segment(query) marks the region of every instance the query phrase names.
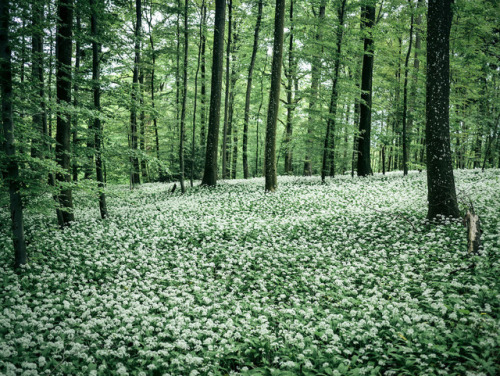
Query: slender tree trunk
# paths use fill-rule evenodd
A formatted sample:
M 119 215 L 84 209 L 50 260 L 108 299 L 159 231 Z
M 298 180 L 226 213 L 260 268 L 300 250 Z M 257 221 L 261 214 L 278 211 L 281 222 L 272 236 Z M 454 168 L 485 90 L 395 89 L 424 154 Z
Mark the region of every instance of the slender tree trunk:
M 222 178 L 226 179 L 229 175 L 228 157 L 230 153 L 230 150 L 228 146 L 227 140 L 230 134 L 228 136 L 228 111 L 230 88 L 230 56 L 231 48 L 232 26 L 232 0 L 229 0 L 228 5 L 228 38 L 226 52 L 226 73 L 225 102 L 224 112 L 223 135 L 222 158 Z
M 13 100 L 12 83 L 12 72 L 11 55 L 9 35 L 9 25 L 10 21 L 9 8 L 9 0 L 2 0 L 0 3 L 0 80 L 3 130 L 3 150 L 7 156 L 6 166 L 2 166 L 3 176 L 8 183 L 10 204 L 12 236 L 15 259 L 15 269 L 27 263 L 27 256 L 24 232 L 23 211 L 20 193 L 19 167 L 16 158 L 12 104 Z
M 228 123 L 228 130 L 232 130 L 228 133 L 228 137 L 233 137 L 232 142 L 232 154 L 231 158 L 228 158 L 228 164 L 231 159 L 231 178 L 234 179 L 236 178 L 237 166 L 238 142 L 238 134 L 237 125 L 234 121 L 234 112 L 235 90 L 237 79 L 237 74 L 235 66 L 236 64 L 236 60 L 235 55 L 237 50 L 236 45 L 237 39 L 237 35 L 234 31 L 233 52 L 232 50 L 233 59 L 233 63 L 231 75 L 231 91 L 229 100 Z M 234 27 L 236 31 L 236 23 L 234 23 Z
M 317 103 L 318 99 L 319 83 L 321 72 L 321 49 L 319 45 L 321 41 L 321 27 L 325 16 L 326 6 L 326 0 L 321 0 L 318 17 L 318 22 L 315 39 L 315 45 L 311 65 L 311 95 L 309 101 L 309 111 L 306 144 L 306 152 L 304 162 L 304 167 L 303 172 L 304 176 L 312 176 L 312 151 L 313 147 L 312 142 L 313 125 L 317 117 L 316 112 Z
M 100 66 L 101 44 L 99 40 L 98 19 L 98 15 L 104 11 L 104 5 L 103 0 L 90 0 L 91 14 L 91 24 L 92 46 L 92 71 L 93 93 L 93 103 L 94 109 L 97 113 L 101 113 L 100 92 Z M 108 215 L 107 211 L 106 198 L 104 190 L 105 186 L 103 174 L 102 161 L 102 151 L 101 147 L 102 143 L 102 124 L 99 116 L 95 116 L 94 121 L 93 128 L 95 132 L 95 152 L 96 175 L 98 183 L 99 193 L 99 205 L 101 218 L 105 219 Z
M 275 24 L 274 31 L 273 58 L 271 76 L 271 83 L 268 112 L 267 118 L 266 131 L 265 160 L 265 190 L 268 192 L 274 192 L 277 187 L 276 152 L 276 129 L 278 116 L 280 95 L 283 43 L 284 27 L 285 5 L 285 0 L 276 0 Z
M 201 41 L 201 81 L 200 104 L 200 143 L 201 153 L 202 157 L 205 153 L 206 141 L 206 16 L 207 10 L 204 0 L 202 6 L 202 13 L 201 22 L 202 26 Z
M 413 40 L 413 20 L 414 18 L 412 9 L 410 24 L 410 28 L 409 43 L 408 50 L 406 56 L 404 70 L 404 76 L 403 99 L 403 112 L 402 116 L 403 136 L 402 142 L 403 144 L 403 168 L 404 176 L 408 175 L 408 156 L 409 142 L 407 132 L 407 114 L 408 92 L 408 74 L 409 58 L 410 58 Z M 409 6 L 412 7 L 411 0 L 407 0 L 409 1 Z
M 37 136 L 33 138 L 32 145 L 31 156 L 35 158 L 42 158 L 47 156 L 47 152 L 45 147 L 47 134 L 47 119 L 45 95 L 44 82 L 43 45 L 43 34 L 42 27 L 44 15 L 44 5 L 35 0 L 32 4 L 32 79 L 34 90 L 37 96 L 38 106 L 35 110 L 32 118 L 33 124 L 37 132 Z
M 335 171 L 335 161 L 334 157 L 335 153 L 335 136 L 336 120 L 338 96 L 338 88 L 337 90 L 340 69 L 344 21 L 346 0 L 343 0 L 340 4 L 338 11 L 338 17 L 339 23 L 336 34 L 337 34 L 337 48 L 334 65 L 334 75 L 332 85 L 332 89 L 329 112 L 327 123 L 326 135 L 325 135 L 323 155 L 321 178 L 322 182 L 325 183 L 325 179 L 330 165 L 331 167 L 330 171 L 333 178 Z
M 223 52 L 224 42 L 225 14 L 225 0 L 216 0 L 214 35 L 213 60 L 212 67 L 212 74 L 211 95 L 209 119 L 209 127 L 208 131 L 206 153 L 204 174 L 202 181 L 202 185 L 215 186 L 217 181 L 217 161 L 218 141 L 220 114 L 220 109 L 221 97 Z
M 74 71 L 73 94 L 73 105 L 76 110 L 79 105 L 79 87 L 80 71 L 81 49 L 80 37 L 81 29 L 81 21 L 80 16 L 79 5 L 80 4 L 76 3 L 76 30 L 77 36 L 75 39 L 75 66 Z M 78 112 L 77 112 L 71 116 L 72 122 L 72 158 L 73 156 L 72 165 L 72 179 L 75 183 L 78 179 L 78 160 L 77 156 L 78 140 L 78 123 L 79 119 Z
M 420 13 L 420 8 L 424 6 L 423 0 L 418 0 L 416 8 L 417 16 L 414 23 L 415 35 L 415 42 L 413 66 L 411 90 L 409 96 L 408 101 L 407 126 L 407 131 L 411 133 L 414 126 L 414 114 L 416 105 L 417 95 L 418 82 L 418 78 L 420 66 L 419 52 L 421 48 L 421 29 L 422 17 Z M 414 156 L 414 160 L 418 162 L 418 148 Z M 416 129 L 420 134 L 420 127 Z M 416 144 L 419 140 L 418 136 L 416 138 Z M 411 139 L 408 146 L 411 147 Z M 421 137 L 424 137 L 423 131 Z
M 200 67 L 201 54 L 202 44 L 203 26 L 203 22 L 200 22 L 200 30 L 199 28 L 200 36 L 200 42 L 198 50 L 197 67 L 195 75 L 194 106 L 193 111 L 192 134 L 191 164 L 190 185 L 192 187 L 194 186 L 195 160 L 195 155 L 196 123 L 197 104 L 198 86 L 198 78 Z M 202 8 L 202 19 L 203 15 L 204 0 L 203 0 L 201 8 Z
M 179 154 L 179 179 L 182 193 L 185 193 L 184 176 L 184 149 L 185 127 L 186 109 L 187 91 L 188 47 L 188 0 L 185 0 L 184 11 L 184 47 L 183 70 L 183 86 L 182 103 L 180 125 L 180 131 Z
M 53 71 L 54 45 L 54 39 L 52 29 L 50 31 L 49 48 L 48 77 L 48 84 L 47 88 L 48 94 L 48 101 L 49 105 L 48 110 L 48 136 L 50 140 L 49 143 L 49 151 L 53 150 L 52 149 L 52 128 L 53 123 L 52 108 L 53 89 L 52 91 Z M 49 2 L 48 7 L 48 11 L 50 15 L 52 10 Z
M 370 1 L 367 5 L 362 7 L 362 17 L 365 31 L 364 46 L 361 89 L 362 90 L 360 108 L 359 130 L 358 143 L 358 151 L 357 172 L 358 176 L 365 176 L 371 174 L 370 150 L 371 130 L 372 85 L 373 69 L 373 53 L 374 51 L 372 30 L 375 22 L 375 9 L 374 2 Z
M 249 178 L 248 160 L 248 125 L 249 121 L 250 105 L 252 86 L 253 71 L 255 63 L 258 46 L 258 41 L 261 21 L 262 17 L 263 1 L 259 0 L 258 7 L 257 19 L 254 31 L 254 39 L 252 52 L 251 59 L 248 71 L 247 85 L 246 92 L 244 114 L 243 137 L 243 170 L 244 178 L 247 179 Z
M 151 79 L 151 97 L 152 117 L 154 129 L 155 137 L 155 145 L 156 155 L 158 167 L 158 179 L 163 182 L 165 180 L 164 171 L 160 164 L 160 152 L 159 139 L 157 119 L 156 109 L 155 94 L 155 80 L 156 58 L 156 54 L 154 42 L 153 33 L 152 20 L 148 20 L 149 32 L 149 37 L 152 54 Z
M 57 70 L 56 80 L 58 104 L 63 108 L 70 105 L 71 101 L 71 69 L 72 47 L 73 5 L 72 0 L 59 0 L 58 5 L 58 17 L 59 21 L 57 25 L 56 44 Z M 72 189 L 66 185 L 71 182 L 70 167 L 71 169 L 70 158 L 71 149 L 70 145 L 71 125 L 69 118 L 59 109 L 57 115 L 56 154 L 56 161 L 63 171 L 56 174 L 56 178 L 61 184 L 59 199 L 60 206 L 57 210 L 62 214 L 57 216 L 63 220 L 58 224 L 62 227 L 68 226 L 74 219 L 72 197 Z
M 140 167 L 138 155 L 138 140 L 137 117 L 137 106 L 140 93 L 139 74 L 141 54 L 140 48 L 142 21 L 142 0 L 136 0 L 136 14 L 135 37 L 135 44 L 134 48 L 135 52 L 135 56 L 133 74 L 133 82 L 131 102 L 131 118 L 130 123 L 131 127 L 130 132 L 130 145 L 132 150 L 131 163 L 132 168 L 131 177 L 131 185 L 133 186 L 141 183 L 139 171 Z
M 140 114 L 139 121 L 140 119 L 139 127 L 139 131 L 140 135 L 139 140 L 139 147 L 142 153 L 140 160 L 141 177 L 143 182 L 147 182 L 148 178 L 147 168 L 146 151 L 146 127 L 144 105 L 144 68 L 140 66 L 139 81 L 139 91 Z
M 449 92 L 450 88 L 449 75 L 449 38 L 452 19 L 451 0 L 429 0 L 427 39 L 427 83 L 426 108 L 427 172 L 429 210 L 428 219 L 434 219 L 437 215 L 458 217 L 459 216 L 452 165 L 449 126 Z
M 294 82 L 297 83 L 296 74 L 296 64 L 294 56 L 294 22 L 293 18 L 294 0 L 290 0 L 290 7 L 289 47 L 288 58 L 288 69 L 286 73 L 287 79 L 287 110 L 286 127 L 285 146 L 284 169 L 285 174 L 291 174 L 293 170 L 292 166 L 293 154 L 292 146 L 293 128 L 293 114 L 296 105 L 294 95 Z
M 259 129 L 261 109 L 262 109 L 264 100 L 264 78 L 265 68 L 264 68 L 260 76 L 261 77 L 260 82 L 260 102 L 257 114 L 256 123 L 256 148 L 255 167 L 255 171 L 254 178 L 258 173 L 260 177 L 259 171 L 260 161 L 259 155 L 260 135 Z M 264 66 L 267 65 L 267 54 L 265 64 Z

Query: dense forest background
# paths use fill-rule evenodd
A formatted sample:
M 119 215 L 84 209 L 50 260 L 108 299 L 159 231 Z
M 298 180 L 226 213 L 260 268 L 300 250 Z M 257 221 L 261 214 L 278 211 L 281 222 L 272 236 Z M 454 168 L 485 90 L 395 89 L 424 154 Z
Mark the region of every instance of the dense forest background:
M 56 44 L 57 4 L 51 1 L 17 1 L 11 12 L 11 34 L 13 54 L 14 120 L 23 180 L 30 182 L 26 195 L 35 196 L 49 188 L 45 180 L 36 177 L 55 172 L 56 118 L 58 112 L 71 123 L 71 184 L 95 178 L 96 132 L 102 132 L 100 139 L 105 181 L 109 183 L 142 182 L 179 179 L 182 154 L 184 174 L 191 179 L 200 179 L 203 171 L 209 110 L 214 18 L 214 3 L 210 1 L 142 1 L 100 1 L 79 0 L 72 2 L 71 76 L 71 99 L 66 102 L 56 101 Z M 362 24 L 360 1 L 291 1 L 286 5 L 282 85 L 277 130 L 277 174 L 321 174 L 325 134 L 328 121 L 332 123 L 332 161 L 328 175 L 356 172 L 356 138 L 358 134 L 361 65 L 363 56 L 363 39 L 367 32 Z M 371 149 L 371 166 L 374 173 L 403 169 L 403 122 L 407 129 L 408 169 L 422 169 L 425 165 L 426 4 L 422 1 L 378 1 L 373 29 L 374 50 Z M 219 177 L 226 178 L 244 178 L 243 155 L 247 160 L 247 176 L 262 176 L 274 23 L 274 5 L 267 1 L 234 1 L 228 2 L 221 116 Z M 500 165 L 499 136 L 498 4 L 494 1 L 459 1 L 454 2 L 450 47 L 450 122 L 454 168 L 496 167 Z M 101 48 L 98 58 L 100 66 L 98 82 L 92 75 L 92 45 L 96 41 Z M 245 111 L 249 67 L 252 62 L 253 70 L 247 117 Z M 96 108 L 93 96 L 95 84 L 100 86 L 100 109 Z M 337 88 L 336 109 L 330 106 L 334 84 Z M 92 31 L 91 18 L 94 11 L 98 18 L 96 28 Z M 97 118 L 103 130 L 93 127 Z M 181 128 L 183 145 L 179 154 Z
M 500 87 L 499 0 L 144 0 L 0 0 L 0 77 L 2 129 L 0 139 L 0 374 L 10 375 L 370 375 L 499 375 L 500 355 Z

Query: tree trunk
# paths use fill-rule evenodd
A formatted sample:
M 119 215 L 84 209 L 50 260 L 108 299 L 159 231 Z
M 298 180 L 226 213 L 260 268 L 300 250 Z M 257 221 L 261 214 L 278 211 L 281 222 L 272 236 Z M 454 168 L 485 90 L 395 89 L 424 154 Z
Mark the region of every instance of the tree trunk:
M 131 174 L 131 185 L 141 184 L 139 171 L 140 167 L 138 155 L 138 143 L 137 120 L 137 108 L 139 93 L 140 92 L 139 77 L 140 55 L 142 19 L 142 0 L 136 0 L 136 14 L 135 37 L 135 44 L 134 48 L 135 52 L 135 56 L 133 72 L 133 80 L 131 100 L 131 118 L 130 123 L 131 127 L 130 132 L 130 145 L 132 150 L 131 161 L 131 165 L 132 169 Z
M 452 19 L 451 0 L 429 0 L 428 12 L 427 47 L 427 75 L 426 114 L 427 166 L 428 200 L 429 204 L 428 219 L 434 219 L 437 215 L 459 217 L 459 211 L 457 203 L 451 156 L 449 125 L 449 38 Z
M 182 103 L 180 125 L 179 155 L 179 179 L 182 193 L 185 193 L 184 176 L 184 149 L 185 127 L 186 108 L 187 92 L 187 87 L 188 43 L 188 0 L 185 0 L 184 11 L 184 47 L 183 70 L 183 84 Z
M 201 77 L 200 108 L 200 139 L 201 155 L 205 155 L 206 139 L 206 17 L 207 9 L 204 1 L 202 7 L 202 16 L 201 23 L 202 27 L 201 40 Z
M 265 67 L 260 76 L 260 94 L 259 99 L 260 97 L 260 102 L 257 114 L 256 123 L 256 143 L 255 166 L 255 171 L 254 178 L 258 174 L 260 163 L 259 153 L 260 137 L 259 127 L 261 110 L 263 106 L 264 98 L 264 79 Z M 265 62 L 264 67 L 267 65 L 267 53 Z M 261 174 L 258 175 L 261 176 Z
M 144 68 L 140 66 L 139 83 L 139 88 L 140 92 L 139 94 L 140 112 L 139 135 L 140 133 L 139 142 L 139 146 L 142 155 L 140 159 L 141 175 L 143 182 L 147 182 L 148 178 L 147 167 L 147 161 L 145 157 L 146 153 L 146 127 L 144 105 Z
M 292 173 L 293 169 L 292 163 L 293 159 L 292 141 L 293 133 L 293 114 L 296 105 L 295 101 L 294 88 L 297 89 L 296 66 L 296 62 L 294 56 L 294 27 L 293 12 L 294 0 L 290 0 L 290 22 L 288 62 L 288 69 L 286 73 L 287 79 L 287 107 L 286 130 L 285 142 L 284 173 L 288 175 Z M 295 90 L 296 95 L 297 90 Z
M 364 28 L 366 35 L 364 39 L 364 50 L 362 72 L 360 113 L 358 143 L 357 148 L 358 152 L 357 171 L 358 176 L 365 176 L 371 174 L 370 150 L 371 124 L 372 90 L 373 64 L 373 53 L 374 51 L 372 30 L 375 22 L 375 9 L 374 2 L 372 1 L 367 5 L 362 7 L 362 12 L 361 16 L 363 20 Z
M 94 0 L 90 0 L 91 14 L 91 24 L 92 46 L 92 71 L 93 93 L 93 101 L 94 109 L 99 115 L 101 111 L 100 94 L 100 66 L 101 44 L 99 41 L 98 20 L 98 14 L 102 14 L 104 11 L 104 5 L 102 0 Z M 105 185 L 104 181 L 102 163 L 102 153 L 101 149 L 102 141 L 102 125 L 99 116 L 95 116 L 94 121 L 93 128 L 95 132 L 95 151 L 96 177 L 98 182 L 99 194 L 99 205 L 101 218 L 105 219 L 108 215 L 107 211 L 106 198 L 104 190 Z
M 412 11 L 410 23 L 409 43 L 408 50 L 406 56 L 404 70 L 403 102 L 402 126 L 403 128 L 402 142 L 403 146 L 403 168 L 404 176 L 408 175 L 408 157 L 409 141 L 407 135 L 407 114 L 408 92 L 408 72 L 409 60 L 411 53 L 413 38 L 413 8 L 411 4 L 411 0 L 407 0 L 409 1 L 409 6 L 412 7 Z
M 408 100 L 409 101 L 407 117 L 407 131 L 410 132 L 412 131 L 414 123 L 414 118 L 413 114 L 415 110 L 416 105 L 418 82 L 418 78 L 420 66 L 419 52 L 421 48 L 421 29 L 422 17 L 419 10 L 424 5 L 422 0 L 418 0 L 416 8 L 417 14 L 414 25 L 415 31 L 415 39 L 414 58 L 413 65 L 412 82 L 411 89 Z M 416 149 L 414 158 L 418 162 L 418 149 Z M 420 137 L 416 136 L 416 142 L 418 143 Z M 420 128 L 417 128 L 417 132 L 421 133 L 420 132 Z M 424 137 L 423 131 L 421 137 Z M 408 144 L 411 145 L 411 140 Z
M 252 87 L 252 81 L 253 71 L 255 63 L 258 46 L 258 41 L 261 21 L 262 17 L 263 1 L 259 0 L 258 7 L 257 19 L 254 32 L 254 39 L 252 53 L 248 73 L 246 93 L 245 101 L 244 114 L 243 137 L 243 168 L 244 178 L 247 179 L 249 178 L 248 160 L 248 129 L 249 117 L 250 103 Z
M 32 26 L 33 30 L 32 35 L 32 80 L 35 92 L 37 96 L 38 106 L 35 110 L 32 118 L 33 124 L 38 135 L 32 139 L 32 145 L 31 156 L 35 158 L 42 158 L 47 155 L 47 151 L 45 147 L 46 143 L 45 138 L 47 135 L 47 120 L 44 81 L 43 48 L 43 33 L 41 29 L 43 23 L 44 11 L 44 5 L 38 1 L 32 1 Z
M 11 54 L 9 36 L 9 0 L 2 0 L 0 3 L 0 78 L 2 114 L 3 132 L 3 150 L 7 157 L 5 169 L 2 165 L 5 180 L 8 182 L 10 204 L 12 236 L 15 258 L 15 268 L 25 265 L 27 260 L 26 246 L 24 234 L 23 212 L 20 192 L 19 167 L 16 158 L 12 104 L 13 100 L 12 85 L 12 73 Z
M 230 56 L 231 48 L 232 26 L 232 0 L 229 0 L 228 5 L 228 37 L 226 53 L 226 73 L 225 102 L 224 112 L 223 135 L 222 158 L 222 178 L 225 179 L 229 176 L 230 170 L 229 172 L 228 160 L 230 153 L 230 145 L 229 148 L 227 140 L 230 136 L 230 132 L 228 135 L 228 107 L 229 103 L 230 83 Z
M 156 53 L 154 43 L 153 33 L 152 20 L 148 20 L 149 32 L 149 37 L 151 49 L 152 58 L 151 75 L 151 102 L 153 123 L 154 127 L 155 139 L 155 143 L 156 155 L 158 167 L 158 179 L 163 182 L 165 180 L 164 171 L 160 163 L 160 154 L 159 139 L 158 130 L 157 117 L 155 109 L 156 104 L 155 101 L 155 80 L 156 58 Z
M 79 87 L 80 71 L 81 49 L 80 37 L 81 29 L 81 20 L 80 15 L 79 4 L 75 4 L 76 6 L 76 32 L 78 37 L 75 40 L 75 67 L 74 71 L 73 94 L 73 105 L 76 110 L 79 105 Z M 72 179 L 75 183 L 78 179 L 78 160 L 77 156 L 78 140 L 78 123 L 79 119 L 78 112 L 76 112 L 71 116 L 72 122 L 72 158 L 73 156 L 72 165 Z
M 203 22 L 200 22 L 200 27 L 199 31 L 200 35 L 200 42 L 198 50 L 197 66 L 195 76 L 194 104 L 193 113 L 192 131 L 191 160 L 190 187 L 194 187 L 195 162 L 195 154 L 196 146 L 195 148 L 196 130 L 196 120 L 197 106 L 198 84 L 198 78 L 200 67 L 201 51 L 202 47 L 203 29 Z M 202 18 L 203 16 L 203 9 L 205 4 L 204 0 L 203 0 L 201 8 L 202 10 Z
M 316 116 L 316 112 L 315 114 L 318 99 L 319 83 L 321 72 L 321 49 L 319 45 L 321 41 L 321 26 L 325 16 L 326 6 L 326 0 L 321 0 L 318 17 L 318 22 L 315 39 L 314 53 L 313 53 L 311 65 L 311 95 L 309 101 L 309 111 L 306 142 L 306 152 L 304 160 L 303 176 L 312 176 L 312 148 L 313 150 L 312 141 L 312 135 L 313 131 L 312 127 L 315 122 Z
M 213 55 L 211 89 L 211 96 L 209 116 L 209 124 L 206 150 L 205 167 L 202 181 L 202 185 L 215 186 L 217 181 L 217 161 L 218 141 L 220 113 L 222 78 L 222 71 L 224 39 L 225 17 L 225 0 L 216 0 Z
M 56 38 L 56 51 L 57 71 L 56 78 L 57 100 L 60 107 L 57 114 L 56 155 L 56 161 L 63 171 L 56 174 L 56 179 L 61 183 L 61 187 L 59 195 L 59 201 L 60 207 L 57 209 L 60 213 L 57 218 L 61 218 L 59 222 L 60 227 L 68 226 L 74 219 L 72 197 L 72 190 L 66 184 L 70 183 L 70 157 L 71 149 L 70 144 L 71 124 L 67 114 L 63 114 L 61 109 L 71 104 L 71 69 L 72 47 L 73 5 L 71 0 L 59 0 L 58 5 L 58 18 Z
M 285 0 L 276 0 L 276 8 L 274 33 L 273 56 L 271 76 L 271 83 L 268 112 L 266 128 L 265 163 L 265 190 L 269 192 L 274 192 L 277 187 L 276 152 L 276 129 L 278 116 L 280 95 L 282 60 L 284 26 L 285 4 Z
M 337 48 L 334 65 L 334 75 L 332 85 L 332 89 L 326 133 L 324 143 L 321 179 L 324 184 L 330 164 L 331 168 L 331 175 L 334 176 L 335 172 L 335 161 L 334 157 L 335 149 L 335 136 L 336 120 L 338 96 L 338 91 L 337 87 L 339 76 L 343 35 L 345 10 L 346 0 L 343 0 L 340 5 L 338 11 L 338 17 L 339 23 L 337 31 Z
M 231 74 L 230 93 L 228 115 L 228 133 L 228 137 L 233 137 L 232 144 L 232 157 L 227 159 L 228 163 L 231 158 L 231 178 L 234 179 L 236 178 L 237 165 L 238 143 L 238 134 L 236 124 L 233 117 L 234 111 L 235 89 L 236 84 L 237 80 L 236 63 L 236 56 L 238 35 L 236 32 L 237 28 L 236 26 L 236 22 L 234 22 L 234 32 L 233 30 L 234 37 L 233 46 L 232 50 L 233 62 Z

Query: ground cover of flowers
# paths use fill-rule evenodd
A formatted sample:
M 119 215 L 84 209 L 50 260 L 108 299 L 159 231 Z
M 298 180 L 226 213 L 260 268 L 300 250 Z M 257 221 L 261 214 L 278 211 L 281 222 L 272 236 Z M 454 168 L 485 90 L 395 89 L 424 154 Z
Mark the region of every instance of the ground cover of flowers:
M 110 219 L 99 221 L 95 197 L 76 192 L 77 223 L 63 232 L 46 226 L 51 219 L 28 212 L 26 222 L 31 257 L 28 268 L 19 275 L 12 271 L 12 253 L 8 232 L 8 213 L 1 212 L 0 257 L 0 374 L 11 375 L 235 375 L 429 375 L 440 374 L 499 375 L 500 281 L 500 170 L 456 172 L 456 179 L 461 198 L 470 197 L 483 222 L 483 249 L 480 256 L 467 256 L 465 231 L 461 223 L 451 222 L 437 226 L 426 222 L 426 189 L 425 174 L 377 176 L 366 179 L 339 177 L 322 186 L 318 178 L 280 178 L 278 192 L 264 195 L 263 179 L 222 183 L 215 189 L 194 188 L 183 196 L 169 193 L 169 185 L 147 184 L 129 193 L 127 187 L 109 187 Z

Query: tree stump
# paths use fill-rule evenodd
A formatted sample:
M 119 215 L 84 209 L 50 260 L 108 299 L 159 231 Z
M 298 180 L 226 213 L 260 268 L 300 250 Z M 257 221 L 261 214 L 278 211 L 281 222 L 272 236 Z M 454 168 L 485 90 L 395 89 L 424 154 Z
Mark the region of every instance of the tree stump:
M 464 220 L 464 224 L 467 228 L 468 253 L 471 254 L 471 253 L 478 254 L 479 252 L 479 248 L 481 244 L 480 237 L 481 239 L 481 226 L 479 217 L 475 214 L 473 210 L 468 210 L 465 216 Z

